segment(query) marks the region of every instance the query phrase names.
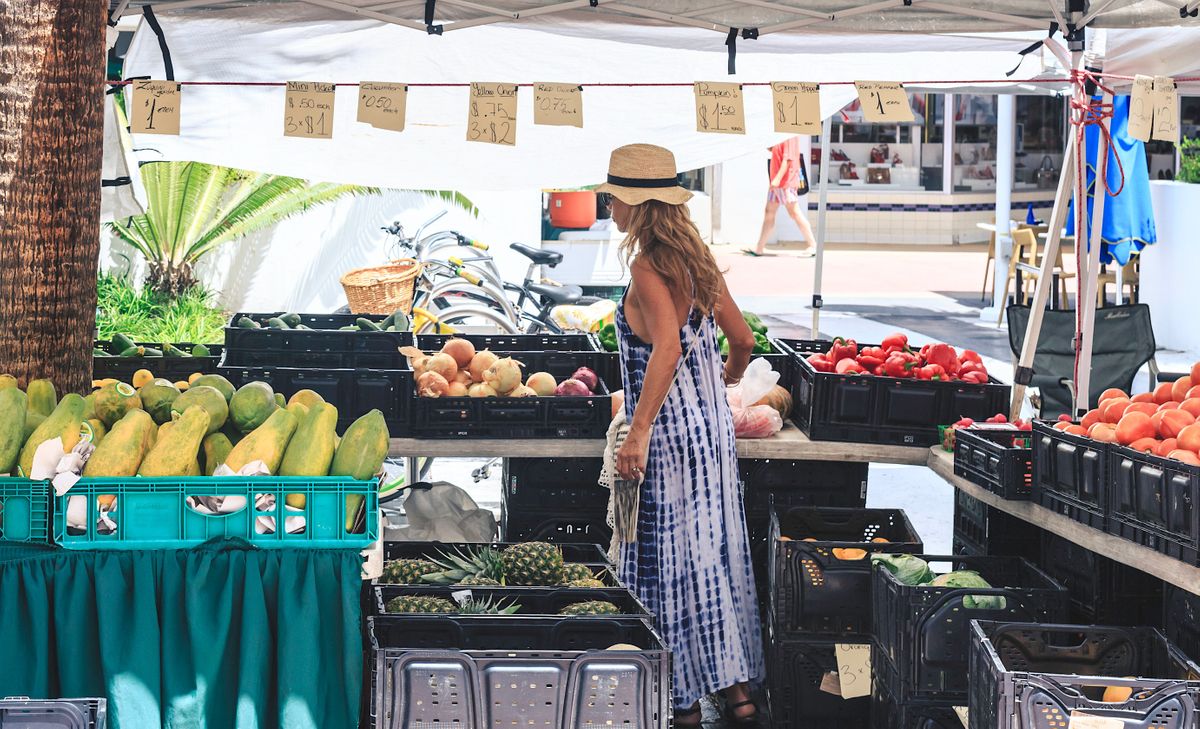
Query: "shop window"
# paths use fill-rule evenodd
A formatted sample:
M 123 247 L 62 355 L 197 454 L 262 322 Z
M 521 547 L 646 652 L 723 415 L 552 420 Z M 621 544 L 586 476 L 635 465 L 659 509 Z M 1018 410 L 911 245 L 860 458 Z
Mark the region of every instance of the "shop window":
M 941 189 L 942 146 L 940 124 L 941 95 L 909 94 L 915 122 L 907 124 L 878 124 L 865 122 L 858 101 L 851 103 L 832 119 L 828 183 L 847 189 L 897 192 Z M 809 164 L 814 180 L 822 152 L 818 138 L 814 136 L 812 155 Z
M 1014 191 L 1056 188 L 1065 148 L 1066 104 L 1064 99 L 1052 96 L 1018 96 L 1016 100 L 1016 160 L 1014 182 Z

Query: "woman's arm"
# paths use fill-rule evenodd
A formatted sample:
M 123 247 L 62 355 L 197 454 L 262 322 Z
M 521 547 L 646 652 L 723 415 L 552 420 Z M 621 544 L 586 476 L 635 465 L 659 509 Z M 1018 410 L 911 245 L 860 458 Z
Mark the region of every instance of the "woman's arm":
M 724 370 L 724 377 L 726 384 L 735 384 L 740 381 L 747 366 L 755 343 L 754 335 L 743 317 L 739 307 L 733 299 L 722 275 L 721 280 L 721 295 L 715 314 L 718 325 L 725 334 L 729 349 Z
M 771 187 L 780 187 L 782 183 L 787 177 L 787 172 L 790 164 L 788 159 L 784 158 L 775 176 L 771 181 Z
M 676 306 L 666 281 L 656 272 L 649 267 L 635 262 L 631 268 L 632 285 L 637 299 L 637 309 L 648 331 L 652 348 L 641 393 L 624 444 L 618 453 L 616 466 L 619 474 L 626 480 L 640 480 L 645 472 L 651 426 L 669 391 L 682 353 L 679 334 L 680 328 Z

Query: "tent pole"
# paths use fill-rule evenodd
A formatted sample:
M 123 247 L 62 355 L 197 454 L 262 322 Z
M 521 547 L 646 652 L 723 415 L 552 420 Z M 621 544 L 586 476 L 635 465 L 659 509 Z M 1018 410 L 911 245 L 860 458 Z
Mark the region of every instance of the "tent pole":
M 814 340 L 820 337 L 819 321 L 822 304 L 821 296 L 823 267 L 824 244 L 826 237 L 828 180 L 831 149 L 831 138 L 832 116 L 828 116 L 822 122 L 820 145 L 822 154 L 819 169 L 819 188 L 817 222 L 815 248 L 811 335 Z
M 1109 150 L 1107 131 L 1110 127 L 1110 116 L 1104 116 L 1100 122 L 1102 130 L 1098 137 L 1095 181 L 1093 185 L 1092 208 L 1088 214 L 1086 197 L 1084 201 L 1085 220 L 1091 219 L 1088 256 L 1089 262 L 1086 281 L 1087 297 L 1079 303 L 1083 316 L 1079 334 L 1077 375 L 1076 380 L 1076 407 L 1078 412 L 1085 412 L 1089 405 L 1090 377 L 1098 279 L 1104 212 L 1107 195 L 1106 185 Z M 1105 108 L 1111 108 L 1113 101 L 1112 93 L 1105 91 L 1102 98 Z M 1081 239 L 1089 228 L 1077 225 L 1077 237 Z M 1081 159 L 1086 159 L 1085 154 L 1081 154 Z
M 997 145 L 996 158 L 995 247 L 993 278 L 993 309 L 985 310 L 989 319 L 995 314 L 999 314 L 998 321 L 1002 319 L 1008 291 L 1000 288 L 1006 284 L 1010 258 L 1013 254 L 1011 233 L 1012 205 L 1012 192 L 1015 174 L 1015 144 L 1016 128 L 1015 97 L 1009 94 L 999 94 L 997 98 Z

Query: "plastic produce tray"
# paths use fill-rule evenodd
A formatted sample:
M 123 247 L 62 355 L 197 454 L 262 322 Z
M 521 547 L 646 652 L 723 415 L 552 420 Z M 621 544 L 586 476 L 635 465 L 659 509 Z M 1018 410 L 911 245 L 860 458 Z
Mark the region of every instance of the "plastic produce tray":
M 470 592 L 472 600 L 489 600 L 506 605 L 519 604 L 522 608 L 513 615 L 526 616 L 557 617 L 560 610 L 574 603 L 590 601 L 606 601 L 615 604 L 623 615 L 638 616 L 652 619 L 648 610 L 629 590 L 619 587 L 599 588 L 551 587 L 434 587 L 379 584 L 374 588 L 376 602 L 373 614 L 389 614 L 385 608 L 388 601 L 403 595 L 415 595 L 437 597 L 454 601 L 453 593 Z M 462 615 L 466 619 L 496 616 Z M 585 616 L 590 617 L 609 617 L 605 616 Z
M 1108 510 L 1106 492 L 1108 444 L 1057 430 L 1048 421 L 1034 421 L 1033 426 L 1033 500 L 1051 510 L 1098 529 L 1105 529 Z
M 343 331 L 339 327 L 353 325 L 359 317 L 378 323 L 385 319 L 386 315 L 362 314 L 299 314 L 302 324 L 311 330 L 265 328 L 265 323 L 269 318 L 281 316 L 287 312 L 253 313 L 235 313 L 225 328 L 225 365 L 233 367 L 285 367 L 331 369 L 406 369 L 406 361 L 397 348 L 413 344 L 413 335 L 409 332 L 363 331 Z M 264 327 L 259 329 L 244 329 L 235 325 L 243 317 L 248 317 Z
M 501 537 L 507 541 L 542 541 L 554 543 L 589 542 L 605 548 L 611 542 L 612 530 L 607 524 L 607 503 L 583 508 L 572 508 L 569 513 L 564 513 L 561 508 L 539 509 L 525 508 L 516 510 L 506 503 L 501 505 Z
M 1162 617 L 1163 605 L 1163 584 L 1161 580 L 1122 563 L 1103 557 L 1049 531 L 1041 531 L 1042 558 L 1038 565 L 1051 577 L 1067 589 L 1071 600 L 1071 621 L 1083 624 L 1118 625 L 1157 625 Z
M 921 556 L 940 574 L 950 565 L 955 570 L 975 570 L 994 587 L 987 589 L 903 585 L 886 569 L 878 567 L 873 570 L 872 604 L 875 636 L 882 658 L 896 674 L 898 683 L 888 690 L 901 703 L 911 699 L 966 700 L 969 640 L 969 623 L 973 620 L 995 620 L 1041 622 L 1058 622 L 1066 619 L 1069 608 L 1067 591 L 1043 572 L 1024 559 L 1009 557 Z M 963 597 L 1003 597 L 1003 607 L 966 608 Z
M 1178 647 L 1192 660 L 1200 662 L 1200 597 L 1181 588 L 1164 582 L 1163 589 L 1163 597 L 1164 609 L 1162 619 L 1163 628 L 1169 640 Z
M 865 637 L 871 635 L 871 570 L 869 554 L 873 552 L 920 553 L 924 551 L 923 544 L 903 511 L 898 509 L 875 509 L 800 507 L 772 513 L 769 561 L 771 604 L 771 627 L 777 639 L 807 639 L 815 633 Z M 840 560 L 831 551 L 839 548 L 863 549 L 869 556 L 860 560 Z M 888 543 L 871 542 L 875 538 L 887 539 Z M 788 536 L 790 541 L 780 541 L 781 536 Z
M 771 726 L 775 729 L 828 729 L 834 727 L 865 727 L 870 714 L 871 696 L 850 699 L 844 699 L 820 689 L 824 675 L 837 669 L 835 646 L 836 641 L 819 639 L 799 641 L 774 638 L 767 646 L 767 689 L 770 708 Z
M 792 356 L 792 390 L 794 405 L 792 419 L 811 439 L 919 446 L 933 445 L 940 442 L 938 427 L 966 417 L 981 420 L 1007 409 L 1011 387 L 992 378 L 988 384 L 925 381 L 888 377 L 843 375 L 816 371 L 805 359 L 810 354 L 828 352 L 831 342 L 822 340 L 776 339 L 777 346 Z
M 434 556 L 441 552 L 470 549 L 487 546 L 500 550 L 512 545 L 512 542 L 500 542 L 492 544 L 475 543 L 412 542 L 388 541 L 384 545 L 385 560 L 406 559 L 418 559 Z M 577 563 L 589 565 L 611 566 L 605 550 L 593 543 L 561 543 L 557 545 L 562 553 L 566 563 Z
M 454 615 L 388 615 L 367 618 L 371 653 L 370 715 L 375 729 L 404 729 L 435 726 L 462 727 L 534 726 L 543 727 L 666 727 L 670 716 L 670 656 L 660 637 L 646 620 L 634 617 L 582 618 L 550 618 L 511 616 L 464 619 Z M 638 646 L 638 650 L 605 650 L 618 642 Z
M 962 491 L 957 491 L 955 495 L 953 542 L 955 553 L 971 556 L 995 556 L 1022 557 L 1036 564 L 1041 559 L 1041 528 L 990 506 Z
M 452 335 L 434 334 L 421 334 L 416 337 L 416 347 L 426 352 L 438 352 L 451 338 L 459 338 L 468 340 L 479 350 L 487 349 L 496 352 L 509 352 L 519 359 L 515 353 L 522 352 L 599 353 L 603 351 L 593 335 L 582 333 L 572 334 L 456 334 Z
M 33 699 L 25 697 L 0 698 L 0 729 L 107 729 L 107 702 L 105 698 Z
M 410 387 L 412 414 L 410 433 L 413 437 L 509 439 L 516 438 L 604 438 L 611 420 L 611 398 L 600 367 L 600 353 L 565 353 L 536 351 L 516 352 L 496 351 L 502 357 L 511 355 L 524 363 L 524 374 L 545 370 L 559 380 L 569 377 L 580 366 L 591 366 L 601 378 L 597 394 L 585 396 L 556 396 L 519 398 L 503 397 L 478 398 L 466 397 L 423 398 L 416 395 L 415 380 Z
M 1192 565 L 1200 564 L 1200 468 L 1176 460 L 1138 452 L 1122 446 L 1111 445 L 1108 454 L 1107 480 L 1109 513 L 1107 531 Z
M 865 505 L 869 467 L 868 463 L 779 459 L 738 459 L 739 472 L 744 488 L 744 505 L 748 527 L 753 536 L 767 537 L 770 530 L 770 510 L 772 505 L 781 512 L 790 507 L 808 506 L 833 507 L 861 507 Z
M 120 357 L 113 349 L 111 342 L 96 341 L 94 346 L 115 355 L 108 357 L 93 357 L 93 379 L 105 379 L 110 378 L 129 383 L 137 370 L 146 369 L 152 372 L 156 378 L 168 379 L 173 382 L 187 379 L 192 373 L 212 374 L 216 372 L 223 349 L 223 345 L 215 344 L 207 345 L 211 356 L 191 357 Z M 182 351 L 190 353 L 194 343 L 174 343 Z M 140 346 L 161 348 L 162 344 L 138 342 Z
M 578 510 L 591 511 L 598 507 L 606 514 L 609 492 L 597 483 L 604 459 L 596 458 L 505 458 L 503 465 L 502 488 L 502 503 L 514 509 L 551 509 L 563 514 Z
M 966 428 L 955 432 L 954 473 L 1006 499 L 1013 500 L 1029 500 L 1032 492 L 1032 437 L 1029 431 L 989 430 Z
M 893 670 L 880 658 L 878 647 L 871 652 L 873 660 L 872 727 L 876 729 L 963 729 L 963 725 L 954 710 L 955 705 L 966 705 L 966 699 L 941 700 L 937 699 L 915 699 L 899 700 L 890 690 L 898 680 Z
M 356 419 L 373 409 L 379 409 L 383 415 L 391 436 L 398 437 L 408 432 L 413 385 L 413 371 L 405 369 L 336 369 L 281 367 L 237 367 L 228 365 L 226 355 L 217 371 L 237 387 L 252 381 L 266 382 L 276 392 L 289 398 L 299 390 L 310 389 L 338 408 L 338 428 L 341 432 Z
M 1162 633 L 1152 628 L 978 622 L 971 624 L 970 690 L 970 729 L 1047 729 L 1068 726 L 1073 711 L 1117 719 L 1120 726 L 1143 729 L 1190 729 L 1200 723 L 1200 668 L 1169 643 Z M 1132 688 L 1133 695 L 1128 701 L 1107 703 L 1100 700 L 1106 686 Z
M 237 537 L 263 548 L 303 547 L 310 548 L 364 548 L 379 537 L 377 483 L 338 477 L 307 478 L 303 477 L 190 477 L 182 478 L 83 479 L 55 501 L 54 522 L 54 541 L 66 549 L 175 549 L 192 547 L 215 537 Z M 246 505 L 234 513 L 212 515 L 196 511 L 187 502 L 188 497 L 237 496 L 245 498 Z M 360 513 L 354 530 L 346 530 L 347 497 L 360 496 L 365 504 L 365 524 Z M 116 527 L 109 533 L 101 532 L 98 496 L 116 496 L 116 508 L 106 516 Z M 300 509 L 284 506 L 287 495 L 304 495 L 306 504 Z M 82 516 L 84 528 L 67 527 L 67 514 Z M 280 517 L 286 517 L 287 530 L 276 528 Z
M 0 542 L 16 542 L 45 544 L 52 543 L 52 523 L 53 505 L 51 499 L 51 487 L 49 481 L 37 481 L 21 478 L 0 478 Z

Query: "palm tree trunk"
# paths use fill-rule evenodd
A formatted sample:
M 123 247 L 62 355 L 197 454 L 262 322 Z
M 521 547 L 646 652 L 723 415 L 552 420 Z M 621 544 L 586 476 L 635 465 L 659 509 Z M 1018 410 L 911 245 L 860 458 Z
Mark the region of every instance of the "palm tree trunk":
M 50 377 L 61 391 L 86 392 L 91 378 L 91 352 L 95 317 L 103 127 L 104 40 L 107 3 L 103 0 L 23 0 L 0 3 L 0 183 L 0 372 L 10 372 L 23 383 L 34 377 Z

